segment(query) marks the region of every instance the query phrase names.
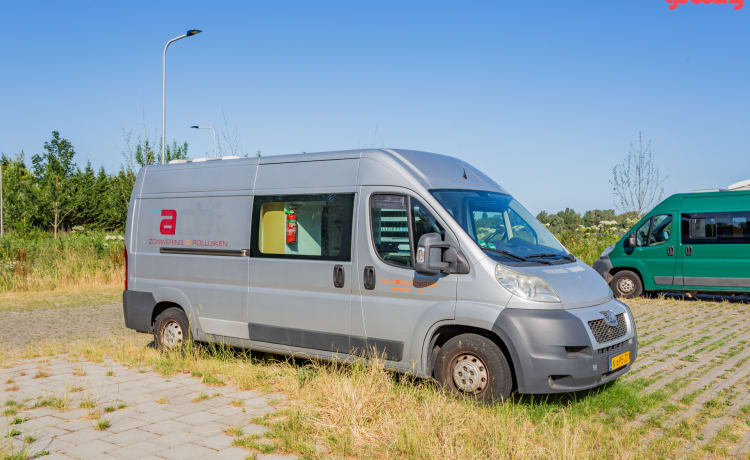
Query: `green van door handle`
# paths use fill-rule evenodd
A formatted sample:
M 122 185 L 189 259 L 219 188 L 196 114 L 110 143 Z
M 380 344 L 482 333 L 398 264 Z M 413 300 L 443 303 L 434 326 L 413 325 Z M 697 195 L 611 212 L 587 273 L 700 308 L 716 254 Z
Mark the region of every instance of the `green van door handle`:
M 686 246 L 685 249 L 685 255 L 688 256 L 692 256 L 693 253 L 692 246 Z
M 674 247 L 672 246 L 668 246 L 667 249 L 667 255 L 669 256 L 673 256 L 674 254 Z

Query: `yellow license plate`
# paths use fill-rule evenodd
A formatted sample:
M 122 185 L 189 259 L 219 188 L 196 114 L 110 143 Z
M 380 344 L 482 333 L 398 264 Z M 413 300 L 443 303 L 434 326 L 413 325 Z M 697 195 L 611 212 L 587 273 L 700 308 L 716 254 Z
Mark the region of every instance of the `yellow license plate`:
M 617 369 L 626 365 L 630 363 L 630 352 L 629 351 L 610 357 L 610 363 L 609 370 L 611 371 Z

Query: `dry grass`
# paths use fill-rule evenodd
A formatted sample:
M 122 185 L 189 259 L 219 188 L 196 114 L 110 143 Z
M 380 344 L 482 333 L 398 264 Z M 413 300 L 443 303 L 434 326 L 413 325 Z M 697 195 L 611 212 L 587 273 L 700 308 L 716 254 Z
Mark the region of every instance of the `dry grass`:
M 258 421 L 271 429 L 265 436 L 271 443 L 251 437 L 237 439 L 238 444 L 259 452 L 292 453 L 308 457 L 415 458 L 609 458 L 721 457 L 741 456 L 750 436 L 750 305 L 724 302 L 694 302 L 672 299 L 644 299 L 631 302 L 639 327 L 641 350 L 633 372 L 616 383 L 587 393 L 544 398 L 518 397 L 501 405 L 485 406 L 444 393 L 432 383 L 389 373 L 379 363 L 340 365 L 302 361 L 294 362 L 216 347 L 195 346 L 183 353 L 160 353 L 143 346 L 148 337 L 128 336 L 113 343 L 85 341 L 66 344 L 39 345 L 26 351 L 0 355 L 0 363 L 28 356 L 52 355 L 64 352 L 87 360 L 100 361 L 106 356 L 139 368 L 149 366 L 166 375 L 188 372 L 204 380 L 225 382 L 240 388 L 283 393 L 289 398 L 278 406 L 279 411 Z M 695 358 L 689 362 L 680 359 L 689 355 Z
M 76 283 L 52 290 L 14 291 L 0 292 L 0 311 L 27 311 L 35 309 L 47 309 L 64 307 L 79 306 L 102 305 L 121 301 L 123 285 L 120 280 L 112 280 L 107 283 L 98 284 L 84 283 Z

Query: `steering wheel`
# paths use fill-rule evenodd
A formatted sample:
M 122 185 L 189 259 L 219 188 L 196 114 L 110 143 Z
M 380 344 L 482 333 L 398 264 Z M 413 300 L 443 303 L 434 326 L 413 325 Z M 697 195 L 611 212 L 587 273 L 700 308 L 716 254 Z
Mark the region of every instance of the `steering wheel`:
M 489 242 L 496 236 L 502 232 L 506 231 L 505 230 L 504 228 L 502 229 L 497 230 L 490 235 L 484 239 L 484 241 Z M 507 239 L 507 232 L 506 232 L 501 240 L 501 241 Z

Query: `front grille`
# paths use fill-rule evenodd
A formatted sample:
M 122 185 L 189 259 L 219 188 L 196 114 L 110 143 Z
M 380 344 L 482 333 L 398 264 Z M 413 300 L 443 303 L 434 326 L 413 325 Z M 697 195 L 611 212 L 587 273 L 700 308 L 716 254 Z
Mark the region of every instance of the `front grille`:
M 627 331 L 627 326 L 624 317 L 624 313 L 621 313 L 616 316 L 617 320 L 617 325 L 613 327 L 609 326 L 604 319 L 599 319 L 588 321 L 588 324 L 595 338 L 598 343 L 604 343 L 621 337 L 625 335 Z

